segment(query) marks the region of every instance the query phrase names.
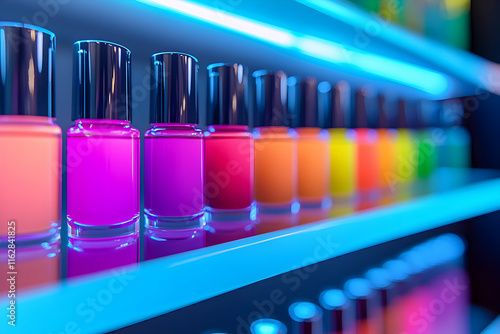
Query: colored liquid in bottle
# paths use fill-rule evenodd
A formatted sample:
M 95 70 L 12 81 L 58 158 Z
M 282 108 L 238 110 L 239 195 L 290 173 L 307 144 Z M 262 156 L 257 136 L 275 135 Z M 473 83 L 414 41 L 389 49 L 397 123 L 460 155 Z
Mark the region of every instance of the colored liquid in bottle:
M 223 210 L 250 211 L 253 200 L 254 158 L 254 142 L 252 134 L 248 132 L 246 126 L 219 125 L 209 126 L 209 130 L 205 132 L 205 186 L 204 188 L 205 200 L 208 210 L 212 211 Z
M 433 135 L 433 128 L 429 129 L 423 129 L 417 132 L 418 146 L 418 163 L 417 172 L 418 178 L 422 179 L 426 179 L 430 177 L 433 173 L 437 167 L 438 158 L 437 157 L 436 139 Z
M 0 220 L 4 223 L 0 224 L 0 237 L 7 236 L 8 228 L 7 222 L 14 221 L 16 230 L 17 242 L 24 238 L 37 238 L 56 233 L 60 225 L 61 149 L 61 130 L 49 117 L 17 115 L 0 115 L 0 158 L 2 162 L 0 169 Z
M 147 131 L 145 135 L 145 217 L 146 221 L 145 242 L 145 259 L 160 257 L 198 248 L 204 247 L 204 233 L 203 226 L 204 222 L 203 185 L 203 135 L 201 130 L 196 129 L 196 125 L 184 124 L 153 124 L 153 128 Z
M 441 167 L 464 168 L 469 168 L 471 163 L 470 150 L 470 136 L 466 129 L 462 127 L 453 127 L 455 128 L 444 129 L 444 141 L 438 148 L 438 157 L 439 163 L 437 164 Z
M 357 137 L 357 187 L 358 191 L 362 196 L 367 195 L 378 189 L 380 182 L 380 166 L 379 137 L 377 131 L 372 129 L 356 129 Z
M 146 132 L 145 139 L 145 214 L 151 226 L 163 222 L 174 224 L 175 222 L 199 219 L 203 214 L 203 136 L 201 131 L 190 125 L 179 125 L 170 125 L 168 129 L 160 125 Z
M 296 134 L 294 130 L 283 127 L 262 127 L 255 130 L 255 200 L 261 205 L 274 207 L 290 207 L 296 201 L 297 187 L 297 145 Z
M 331 175 L 331 195 L 335 198 L 343 198 L 352 196 L 355 192 L 356 186 L 356 163 L 357 159 L 356 152 L 356 132 L 351 129 L 334 128 L 329 130 L 331 139 L 330 141 Z
M 396 130 L 392 129 L 378 129 L 379 140 L 380 160 L 380 179 L 379 183 L 383 189 L 390 190 L 394 188 L 393 181 L 394 177 L 396 174 L 396 143 L 398 134 Z
M 329 195 L 330 175 L 330 138 L 328 131 L 317 128 L 297 128 L 298 138 L 298 189 L 299 203 L 307 205 L 321 205 Z
M 129 121 L 101 120 L 78 120 L 75 125 L 68 130 L 68 173 L 67 190 L 68 204 L 67 211 L 69 238 L 68 265 L 68 276 L 116 267 L 122 265 L 138 262 L 139 184 L 140 177 L 139 170 L 139 131 L 129 126 Z M 95 259 L 99 263 L 91 264 L 89 259 Z

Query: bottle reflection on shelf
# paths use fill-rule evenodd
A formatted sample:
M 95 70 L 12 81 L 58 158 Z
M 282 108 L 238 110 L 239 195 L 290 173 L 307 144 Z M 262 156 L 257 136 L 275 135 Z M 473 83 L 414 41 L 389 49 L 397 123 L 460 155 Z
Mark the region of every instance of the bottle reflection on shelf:
M 205 247 L 205 232 L 203 227 L 194 227 L 196 228 L 174 229 L 146 229 L 144 236 L 144 258 L 147 260 L 184 252 Z
M 331 206 L 330 202 L 326 202 L 324 205 L 318 206 L 310 206 L 302 205 L 298 213 L 298 224 L 303 225 L 301 224 L 306 224 L 323 220 L 328 218 Z
M 332 200 L 332 204 L 328 214 L 328 216 L 332 218 L 337 217 L 338 217 L 352 213 L 356 211 L 356 201 L 355 196 L 351 196 L 349 197 L 333 197 Z
M 12 272 L 15 277 L 15 293 L 22 293 L 26 290 L 58 282 L 60 278 L 61 246 L 60 239 L 50 242 L 44 242 L 38 245 L 24 246 L 17 246 L 15 249 L 15 265 L 14 269 L 10 268 L 8 260 L 8 248 L 4 248 L 0 249 L 0 260 L 3 265 L 0 266 L 7 275 Z M 0 292 L 2 296 L 6 296 L 10 289 L 10 282 L 7 278 L 0 280 Z
M 262 234 L 270 232 L 285 229 L 294 226 L 298 225 L 298 212 L 301 206 L 297 203 L 294 203 L 291 210 L 287 210 L 284 212 L 276 212 L 276 210 L 265 210 L 268 208 L 263 208 L 257 207 L 257 218 L 255 228 L 257 234 Z
M 257 233 L 255 227 L 256 223 L 254 219 L 250 219 L 248 220 L 209 220 L 205 226 L 206 246 L 210 246 L 228 242 L 253 236 Z

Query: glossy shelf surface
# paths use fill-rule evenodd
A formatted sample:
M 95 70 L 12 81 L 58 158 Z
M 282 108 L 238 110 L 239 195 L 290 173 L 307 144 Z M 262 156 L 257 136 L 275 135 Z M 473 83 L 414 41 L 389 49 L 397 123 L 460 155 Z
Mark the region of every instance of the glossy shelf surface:
M 84 332 L 104 332 L 116 329 L 173 311 L 256 282 L 299 268 L 379 244 L 495 211 L 500 210 L 500 173 L 487 170 L 465 170 L 439 169 L 430 180 L 416 185 L 412 191 L 412 198 L 334 218 L 329 218 L 314 222 L 159 259 L 140 263 L 139 268 L 123 268 L 90 276 L 23 294 L 17 299 L 19 319 L 14 330 L 21 332 L 70 332 L 80 329 Z M 6 322 L 2 322 L 0 328 L 10 330 Z M 22 314 L 29 315 L 29 319 L 23 318 Z M 0 307 L 6 307 L 3 301 Z

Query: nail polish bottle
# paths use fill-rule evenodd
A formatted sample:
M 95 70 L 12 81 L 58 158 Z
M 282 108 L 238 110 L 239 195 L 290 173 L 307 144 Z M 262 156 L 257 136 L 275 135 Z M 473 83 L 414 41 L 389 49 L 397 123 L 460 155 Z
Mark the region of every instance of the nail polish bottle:
M 380 178 L 379 183 L 384 196 L 394 191 L 398 181 L 396 165 L 396 143 L 398 139 L 398 131 L 390 127 L 395 123 L 390 121 L 396 117 L 397 101 L 388 100 L 383 94 L 378 94 L 378 100 L 379 106 L 375 126 L 377 130 L 379 138 L 380 161 Z
M 398 184 L 400 189 L 404 191 L 400 194 L 408 193 L 405 190 L 409 187 L 416 178 L 416 173 L 418 162 L 418 154 L 417 137 L 414 129 L 410 128 L 407 119 L 407 102 L 402 99 L 398 99 L 398 114 L 396 127 L 398 132 L 398 137 L 396 143 L 396 173 L 398 177 Z
M 259 207 L 259 211 L 287 213 L 293 212 L 297 197 L 297 135 L 295 130 L 290 128 L 291 124 L 291 118 L 287 108 L 287 76 L 283 71 L 273 72 L 261 70 L 253 73 L 256 84 L 256 99 L 254 123 L 255 153 L 255 199 Z
M 253 202 L 254 166 L 254 140 L 248 125 L 249 118 L 247 105 L 248 91 L 248 69 L 240 64 L 212 64 L 207 67 L 209 80 L 209 85 L 207 122 L 208 128 L 205 132 L 204 149 L 205 158 L 204 195 L 208 219 L 213 220 L 226 219 L 230 216 L 238 220 L 251 220 L 255 213 Z
M 358 195 L 362 200 L 375 194 L 379 188 L 381 171 L 380 168 L 380 139 L 377 131 L 369 127 L 369 118 L 377 114 L 378 102 L 375 94 L 365 87 L 356 92 L 355 97 L 355 104 L 354 125 L 356 133 L 357 143 L 357 187 Z
M 12 248 L 0 248 L 0 260 L 4 261 L 0 266 L 6 273 L 11 272 L 17 273 L 15 283 L 15 291 L 23 294 L 25 290 L 40 287 L 51 284 L 56 284 L 60 280 L 61 254 L 61 243 L 59 237 L 47 242 L 38 242 L 35 244 L 20 242 L 16 241 L 15 256 L 15 261 L 12 261 Z M 0 294 L 7 295 L 11 289 L 11 281 L 6 279 L 0 280 Z M 11 263 L 15 263 L 13 270 L 9 264 L 9 258 L 11 259 Z
M 323 123 L 322 127 L 329 130 L 330 136 L 330 164 L 331 170 L 330 181 L 330 192 L 333 199 L 333 208 L 348 201 L 354 196 L 356 187 L 356 133 L 353 129 L 349 129 L 349 116 L 351 105 L 351 90 L 349 84 L 344 81 L 340 81 L 333 86 L 329 83 L 325 81 L 318 84 L 319 102 L 319 109 L 323 119 Z
M 289 108 L 293 116 L 294 123 L 298 136 L 298 197 L 301 206 L 329 206 L 330 164 L 330 137 L 328 131 L 320 127 L 320 122 L 318 106 L 318 98 L 317 83 L 316 79 L 310 77 L 300 80 L 296 77 L 290 77 L 288 80 L 289 94 Z
M 178 53 L 158 53 L 151 56 L 151 70 L 154 85 L 151 93 L 150 116 L 151 128 L 145 133 L 145 206 L 144 210 L 145 222 L 145 259 L 150 259 L 185 251 L 204 247 L 203 162 L 203 132 L 198 129 L 198 105 L 197 101 L 198 61 L 190 55 Z
M 0 158 L 2 162 L 0 171 L 0 239 L 5 239 L 15 231 L 16 242 L 51 239 L 58 236 L 60 225 L 61 171 L 61 128 L 54 123 L 55 118 L 54 103 L 55 35 L 47 30 L 26 24 L 10 22 L 0 22 Z
M 435 127 L 433 128 L 431 119 L 436 116 L 437 112 L 436 108 L 422 103 L 421 101 L 410 103 L 411 113 L 416 115 L 416 121 L 418 148 L 418 154 L 417 177 L 421 180 L 426 180 L 433 174 L 437 167 L 438 159 L 438 152 L 437 147 L 442 139 L 443 131 Z
M 461 126 L 464 110 L 463 102 L 459 99 L 449 99 L 441 102 L 440 119 L 440 125 L 444 132 L 443 140 L 442 144 L 438 146 L 438 167 L 465 168 L 469 168 L 471 163 L 470 150 L 470 135 L 467 130 L 467 129 Z
M 124 47 L 113 43 L 98 41 L 79 41 L 74 44 L 73 101 L 73 119 L 76 124 L 68 129 L 67 138 L 68 161 L 67 182 L 68 261 L 68 277 L 76 276 L 139 262 L 139 187 L 140 177 L 139 164 L 140 134 L 138 130 L 130 126 L 131 108 L 130 51 Z

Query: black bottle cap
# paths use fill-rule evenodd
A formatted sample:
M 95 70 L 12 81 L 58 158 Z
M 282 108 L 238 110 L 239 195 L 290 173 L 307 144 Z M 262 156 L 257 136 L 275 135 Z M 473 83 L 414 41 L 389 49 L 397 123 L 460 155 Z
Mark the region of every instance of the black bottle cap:
M 158 53 L 151 56 L 151 71 L 153 78 L 153 83 L 154 87 L 151 93 L 150 108 L 150 123 L 181 123 L 198 124 L 198 104 L 197 95 L 198 73 L 198 64 L 197 59 L 190 55 L 181 53 L 167 52 L 169 53 Z
M 248 68 L 238 63 L 232 64 L 224 64 L 218 63 L 207 66 L 209 82 L 207 117 L 207 125 L 248 125 L 249 118 L 248 111 Z
M 131 121 L 131 52 L 125 47 L 110 42 L 86 40 L 75 42 L 73 48 L 74 63 L 73 76 L 73 119 L 110 119 Z
M 385 129 L 393 127 L 396 125 L 395 117 L 397 112 L 398 102 L 387 98 L 382 94 L 378 94 L 378 101 L 377 118 L 375 128 L 385 128 Z
M 293 116 L 293 127 L 320 127 L 320 120 L 318 106 L 318 99 L 317 80 L 311 77 L 308 77 L 301 80 L 296 77 L 290 77 L 288 80 L 288 87 L 289 93 L 288 98 L 288 105 L 289 111 Z
M 406 114 L 406 101 L 402 99 L 398 99 L 398 112 L 396 128 L 407 128 L 408 126 L 408 124 Z
M 254 123 L 254 127 L 265 126 L 282 126 L 291 127 L 293 123 L 291 116 L 288 112 L 288 105 L 287 107 L 288 96 L 287 75 L 282 71 L 272 72 L 274 71 L 260 70 L 253 73 L 253 77 L 255 78 L 256 88 L 255 95 L 256 99 Z
M 378 110 L 379 104 L 377 99 L 377 95 L 372 91 L 365 87 L 356 91 L 355 97 L 354 128 L 372 128 L 376 126 L 378 114 Z
M 330 83 L 325 81 L 318 84 L 318 105 L 322 128 L 348 128 L 349 126 L 348 122 L 351 105 L 351 92 L 350 85 L 344 81 L 340 81 L 332 87 Z
M 450 99 L 440 101 L 442 107 L 439 115 L 440 125 L 444 127 L 460 126 L 464 117 L 465 111 L 464 100 L 460 98 L 456 98 Z
M 398 128 L 405 128 L 414 129 L 419 127 L 419 112 L 418 103 L 415 101 L 400 99 L 398 105 Z
M 443 126 L 441 116 L 442 118 L 443 101 L 430 100 L 424 100 L 420 102 L 420 108 L 419 112 L 421 120 L 422 127 L 431 126 L 438 127 Z
M 12 22 L 0 22 L 0 115 L 23 115 L 55 117 L 54 103 L 55 99 L 55 53 L 56 39 L 54 34 L 47 30 L 27 24 Z

